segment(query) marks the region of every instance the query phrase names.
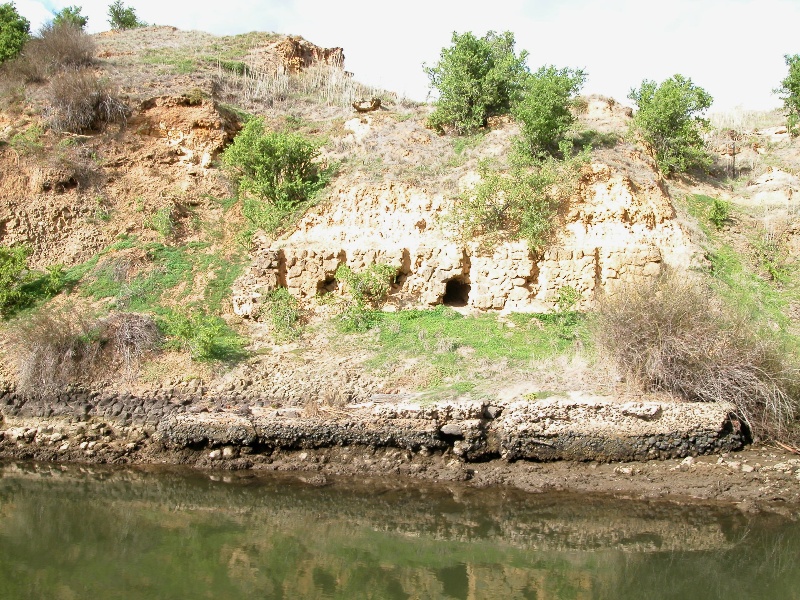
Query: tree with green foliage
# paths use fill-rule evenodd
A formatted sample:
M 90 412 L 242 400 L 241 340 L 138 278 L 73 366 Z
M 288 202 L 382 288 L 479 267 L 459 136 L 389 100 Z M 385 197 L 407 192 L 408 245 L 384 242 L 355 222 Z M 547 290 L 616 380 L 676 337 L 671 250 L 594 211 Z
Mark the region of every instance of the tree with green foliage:
M 792 136 L 797 136 L 800 132 L 800 93 L 800 55 L 784 55 L 785 62 L 789 69 L 789 73 L 781 82 L 781 86 L 775 90 L 775 93 L 783 94 L 782 99 L 784 103 L 784 107 L 787 112 L 787 128 Z
M 255 118 L 248 121 L 222 156 L 223 161 L 233 172 L 240 189 L 254 197 L 260 202 L 259 209 L 268 213 L 260 217 L 264 229 L 275 229 L 281 226 L 282 219 L 299 208 L 306 206 L 327 183 L 331 174 L 330 169 L 322 168 L 316 159 L 320 156 L 319 145 L 301 134 L 266 131 L 263 119 Z
M 690 79 L 677 74 L 658 85 L 655 81 L 644 80 L 638 89 L 632 89 L 628 97 L 636 103 L 637 109 L 633 119 L 632 128 L 640 137 L 655 160 L 660 171 L 665 175 L 682 172 L 696 166 L 704 167 L 710 165 L 710 158 L 705 149 L 701 133 L 701 126 L 705 125 L 705 120 L 699 116 L 712 105 L 713 99 L 704 89 L 693 84 Z
M 526 79 L 522 97 L 512 108 L 512 113 L 521 125 L 521 134 L 517 142 L 517 149 L 523 155 L 531 158 L 547 154 L 552 154 L 558 151 L 560 142 L 575 120 L 569 106 L 571 98 L 579 92 L 585 81 L 586 75 L 581 69 L 574 70 L 569 68 L 559 69 L 553 66 L 544 66 Z
M 64 8 L 54 14 L 53 21 L 53 25 L 57 26 L 64 25 L 70 25 L 80 29 L 84 29 L 88 22 L 88 17 L 81 15 L 82 7 L 76 5 L 72 5 Z
M 133 29 L 146 26 L 145 23 L 139 20 L 133 8 L 125 6 L 121 0 L 116 0 L 108 7 L 109 22 L 112 29 L 116 30 Z
M 508 113 L 516 100 L 520 97 L 524 81 L 529 74 L 526 62 L 528 54 L 525 50 L 516 55 L 514 49 L 515 42 L 513 33 L 507 32 L 500 34 L 490 31 L 480 39 L 470 32 L 462 34 L 452 33 L 452 46 L 442 49 L 439 61 L 432 67 L 424 66 L 432 88 L 438 90 L 439 95 L 435 110 L 429 117 L 429 125 L 442 132 L 446 127 L 452 128 L 459 134 L 470 133 L 486 125 L 488 117 Z
M 21 51 L 23 47 L 30 37 L 30 22 L 19 14 L 13 2 L 0 4 L 0 63 L 16 57 Z

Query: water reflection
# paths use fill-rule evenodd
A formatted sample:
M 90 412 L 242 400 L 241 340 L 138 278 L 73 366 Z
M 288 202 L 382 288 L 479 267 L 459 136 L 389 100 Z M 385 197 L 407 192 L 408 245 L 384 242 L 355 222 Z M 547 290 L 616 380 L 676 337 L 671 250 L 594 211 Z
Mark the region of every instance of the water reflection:
M 747 517 L 737 512 L 708 507 L 619 501 L 583 496 L 531 496 L 508 490 L 478 490 L 380 482 L 348 482 L 317 489 L 292 477 L 222 474 L 213 481 L 207 474 L 173 470 L 157 472 L 35 465 L 7 465 L 0 470 L 0 598 L 72 599 L 319 598 L 593 599 L 598 598 L 800 598 L 800 526 L 777 516 Z

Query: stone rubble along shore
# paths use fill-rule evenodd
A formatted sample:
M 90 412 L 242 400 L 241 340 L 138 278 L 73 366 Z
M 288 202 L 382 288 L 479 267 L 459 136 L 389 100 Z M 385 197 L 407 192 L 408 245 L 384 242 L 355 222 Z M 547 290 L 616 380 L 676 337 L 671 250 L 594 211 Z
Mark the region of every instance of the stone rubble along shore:
M 310 485 L 328 485 L 340 477 L 403 477 L 432 482 L 465 482 L 474 487 L 505 486 L 533 493 L 559 491 L 684 502 L 709 501 L 734 503 L 744 510 L 766 509 L 796 516 L 800 501 L 800 458 L 770 446 L 744 448 L 746 439 L 728 405 L 656 401 L 623 402 L 574 394 L 558 398 L 488 402 L 413 403 L 409 397 L 375 394 L 371 401 L 338 407 L 321 406 L 314 416 L 305 416 L 303 408 L 242 405 L 240 397 L 226 398 L 159 393 L 142 397 L 127 394 L 71 392 L 49 400 L 24 399 L 10 390 L 0 393 L 0 460 L 12 460 L 140 465 L 174 464 L 212 470 L 295 471 Z
M 51 460 L 76 459 L 70 437 L 85 436 L 87 429 L 104 433 L 96 439 L 81 439 L 83 458 L 91 458 L 100 447 L 132 450 L 131 444 L 156 444 L 167 452 L 220 450 L 214 457 L 231 457 L 268 451 L 343 447 L 394 448 L 415 452 L 448 452 L 465 463 L 499 458 L 506 460 L 636 461 L 675 458 L 732 451 L 742 448 L 747 441 L 730 405 L 644 401 L 620 402 L 608 397 L 585 396 L 577 393 L 544 399 L 501 401 L 451 401 L 423 404 L 379 394 L 370 401 L 336 407 L 319 406 L 314 416 L 305 416 L 303 408 L 278 408 L 260 405 L 213 403 L 187 395 L 143 397 L 79 392 L 66 393 L 50 400 L 28 399 L 8 390 L 0 395 L 0 413 L 3 417 L 0 456 L 14 454 L 14 449 L 28 446 L 54 450 Z

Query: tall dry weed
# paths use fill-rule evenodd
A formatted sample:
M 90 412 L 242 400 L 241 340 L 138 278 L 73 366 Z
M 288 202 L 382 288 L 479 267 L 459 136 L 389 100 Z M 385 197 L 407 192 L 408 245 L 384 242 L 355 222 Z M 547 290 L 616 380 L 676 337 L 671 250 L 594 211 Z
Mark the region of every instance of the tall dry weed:
M 87 384 L 105 377 L 130 379 L 135 375 L 141 358 L 160 346 L 161 333 L 150 315 L 131 313 L 116 313 L 103 318 L 95 318 L 80 310 L 45 308 L 18 323 L 11 332 L 10 351 L 16 366 L 17 389 L 28 397 L 46 398 L 55 396 L 73 384 Z
M 655 282 L 627 286 L 601 300 L 595 324 L 594 334 L 597 345 L 615 364 L 628 381 L 648 391 L 666 391 L 691 401 L 729 402 L 734 404 L 739 417 L 747 423 L 754 434 L 781 436 L 791 429 L 800 414 L 798 400 L 798 367 L 777 337 L 757 329 L 733 310 L 716 301 L 701 284 L 670 273 Z

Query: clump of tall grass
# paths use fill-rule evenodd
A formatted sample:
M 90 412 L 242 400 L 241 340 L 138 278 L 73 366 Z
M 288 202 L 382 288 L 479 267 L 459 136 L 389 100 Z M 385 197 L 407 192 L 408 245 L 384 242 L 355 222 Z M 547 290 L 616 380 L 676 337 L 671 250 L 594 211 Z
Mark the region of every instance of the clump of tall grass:
M 783 341 L 774 334 L 759 329 L 745 317 L 718 301 L 699 282 L 669 274 L 654 282 L 626 286 L 601 300 L 594 328 L 596 344 L 615 364 L 626 380 L 648 391 L 666 391 L 690 401 L 730 402 L 736 406 L 736 412 L 755 435 L 783 436 L 790 431 L 800 413 L 800 387 L 797 382 L 800 371 Z
M 10 352 L 16 364 L 17 387 L 20 392 L 31 397 L 47 398 L 58 394 L 71 384 L 86 383 L 121 372 L 128 379 L 136 373 L 141 357 L 161 346 L 162 335 L 151 315 L 132 313 L 114 313 L 102 318 L 92 317 L 83 311 L 44 308 L 14 325 L 11 334 Z
M 352 104 L 367 98 L 379 97 L 385 100 L 398 100 L 395 95 L 357 82 L 350 73 L 335 65 L 318 64 L 297 72 L 269 72 L 255 70 L 245 66 L 239 69 L 225 68 L 222 63 L 214 79 L 214 90 L 218 96 L 235 98 L 239 105 L 264 105 L 277 108 L 286 108 L 296 103 L 298 99 L 311 99 L 317 103 L 344 108 L 351 108 Z

